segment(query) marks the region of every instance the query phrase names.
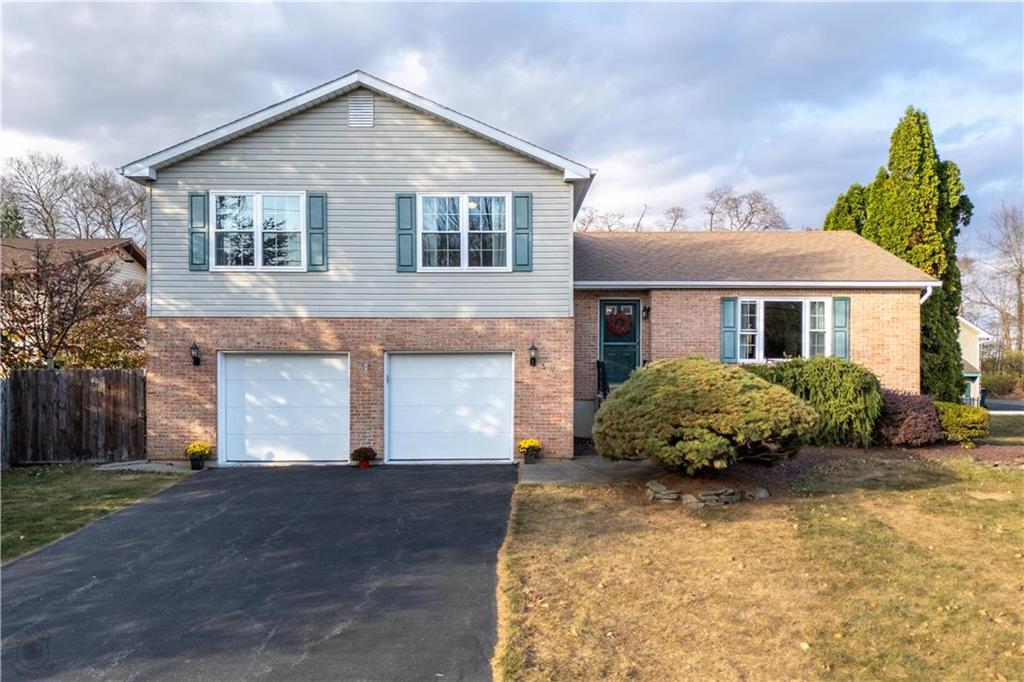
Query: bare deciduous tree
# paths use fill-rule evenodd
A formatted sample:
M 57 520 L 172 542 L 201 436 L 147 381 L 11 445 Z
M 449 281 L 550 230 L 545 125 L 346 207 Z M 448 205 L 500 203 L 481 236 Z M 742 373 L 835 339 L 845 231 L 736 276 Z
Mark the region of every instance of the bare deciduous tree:
M 144 288 L 138 284 L 116 284 L 111 281 L 117 258 L 86 259 L 81 257 L 59 258 L 51 245 L 38 242 L 29 258 L 17 259 L 4 269 L 0 302 L 3 320 L 0 366 L 5 371 L 12 367 L 42 366 L 50 356 L 66 367 L 130 367 L 142 365 L 145 322 Z
M 96 237 L 130 237 L 141 243 L 145 242 L 146 189 L 122 178 L 111 170 L 94 165 L 87 167 L 70 167 L 60 156 L 31 152 L 25 156 L 10 160 L 0 182 L 3 204 L 13 206 L 19 211 L 26 232 L 31 236 L 51 238 L 70 236 L 83 238 Z
M 649 207 L 645 201 L 641 213 L 636 221 L 632 227 L 632 231 L 637 232 L 642 231 L 643 227 L 643 222 L 646 216 Z
M 997 342 L 1005 349 L 1024 351 L 1024 204 L 1003 203 L 991 216 L 995 231 L 983 239 L 990 250 L 979 257 L 960 259 L 960 266 L 962 274 L 965 304 L 979 317 L 988 318 L 996 323 Z
M 681 231 L 686 229 L 685 222 L 689 215 L 687 209 L 681 206 L 673 206 L 666 209 L 659 224 L 660 228 L 667 231 Z
M 582 232 L 619 231 L 625 228 L 625 217 L 623 213 L 598 211 L 592 207 L 585 207 L 581 212 L 575 223 L 574 230 Z
M 762 192 L 756 190 L 739 195 L 731 185 L 721 185 L 707 193 L 706 202 L 702 207 L 706 216 L 705 229 L 712 231 L 764 231 L 789 229 L 779 207 Z

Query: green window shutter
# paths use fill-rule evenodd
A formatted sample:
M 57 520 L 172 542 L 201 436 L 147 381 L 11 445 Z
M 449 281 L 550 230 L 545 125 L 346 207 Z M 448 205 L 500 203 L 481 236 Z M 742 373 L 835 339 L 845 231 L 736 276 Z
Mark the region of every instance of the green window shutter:
M 416 194 L 396 194 L 396 271 L 401 272 L 416 272 Z
M 189 208 L 189 271 L 204 271 L 209 270 L 209 196 L 207 192 L 192 192 L 188 194 Z
M 722 297 L 721 302 L 721 326 L 720 359 L 722 363 L 735 364 L 738 360 L 738 316 L 737 312 L 738 306 L 738 297 Z
M 832 322 L 833 333 L 832 356 L 849 360 L 850 342 L 850 297 L 833 297 L 832 302 L 833 307 Z
M 319 192 L 307 192 L 307 232 L 308 238 L 307 271 L 314 272 L 326 271 L 328 267 L 327 256 L 327 197 L 325 193 Z
M 513 198 L 513 271 L 532 272 L 532 193 L 514 193 Z

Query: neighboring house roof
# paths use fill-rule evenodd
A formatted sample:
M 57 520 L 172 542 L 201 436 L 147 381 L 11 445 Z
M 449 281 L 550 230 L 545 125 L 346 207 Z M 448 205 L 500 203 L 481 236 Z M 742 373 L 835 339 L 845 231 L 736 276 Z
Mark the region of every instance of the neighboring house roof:
M 978 334 L 978 338 L 980 342 L 985 342 L 992 341 L 994 337 L 989 333 L 967 319 L 961 316 L 957 316 L 958 321 L 962 324 L 968 327 Z
M 774 232 L 628 232 L 574 233 L 574 283 L 576 288 L 618 288 L 763 287 L 922 287 L 939 285 L 938 281 L 894 255 L 852 232 L 840 231 Z
M 114 251 L 123 250 L 144 268 L 147 264 L 145 252 L 131 239 L 113 238 L 78 239 L 31 239 L 12 238 L 0 240 L 0 259 L 5 270 L 18 265 L 23 268 L 31 267 L 35 258 L 34 254 L 37 246 L 53 248 L 52 257 L 58 262 L 64 262 L 76 258 L 91 260 Z
M 132 162 L 118 170 L 124 176 L 143 183 L 156 179 L 159 169 L 215 146 L 253 131 L 361 87 L 395 99 L 413 108 L 448 122 L 458 127 L 563 171 L 565 180 L 577 185 L 577 204 L 581 203 L 596 170 L 519 138 L 416 94 L 361 71 L 355 71 L 239 119 Z

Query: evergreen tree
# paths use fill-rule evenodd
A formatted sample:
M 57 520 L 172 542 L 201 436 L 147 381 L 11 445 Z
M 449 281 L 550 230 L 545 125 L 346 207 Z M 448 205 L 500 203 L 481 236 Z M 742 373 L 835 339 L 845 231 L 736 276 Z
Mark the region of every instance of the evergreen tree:
M 17 206 L 13 204 L 3 203 L 0 206 L 0 237 L 5 238 L 23 238 L 27 236 L 24 226 L 24 221 Z
M 973 206 L 966 195 L 957 164 L 939 159 L 927 117 L 923 111 L 909 107 L 892 134 L 888 163 L 880 169 L 873 183 L 866 188 L 855 184 L 839 198 L 826 219 L 825 229 L 848 229 L 856 232 L 943 282 L 921 309 L 921 367 L 922 391 L 942 400 L 955 401 L 960 396 L 963 381 L 956 315 L 961 303 L 961 286 L 956 254 L 956 240 L 961 228 L 969 223 Z
M 861 234 L 866 217 L 869 188 L 854 182 L 846 192 L 839 195 L 833 208 L 828 212 L 823 226 L 825 231 L 838 230 L 852 231 Z

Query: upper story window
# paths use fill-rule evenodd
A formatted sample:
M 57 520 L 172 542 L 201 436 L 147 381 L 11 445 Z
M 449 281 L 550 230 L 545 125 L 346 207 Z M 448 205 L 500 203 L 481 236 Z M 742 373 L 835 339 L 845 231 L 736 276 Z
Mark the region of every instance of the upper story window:
M 419 270 L 499 270 L 506 271 L 510 269 L 509 245 L 510 222 L 508 218 L 508 210 L 511 203 L 510 194 L 422 194 L 418 196 L 419 254 Z
M 759 362 L 781 360 L 794 357 L 810 357 L 829 354 L 831 350 L 827 331 L 830 323 L 828 312 L 827 299 L 741 299 L 739 303 L 739 362 Z
M 306 222 L 304 209 L 305 199 L 303 192 L 249 192 L 219 191 L 211 193 L 211 213 L 213 217 L 211 235 L 211 251 L 214 256 L 210 269 L 269 270 L 306 270 L 305 240 Z

